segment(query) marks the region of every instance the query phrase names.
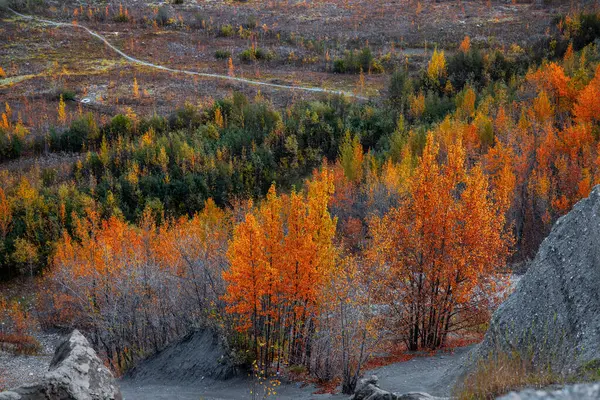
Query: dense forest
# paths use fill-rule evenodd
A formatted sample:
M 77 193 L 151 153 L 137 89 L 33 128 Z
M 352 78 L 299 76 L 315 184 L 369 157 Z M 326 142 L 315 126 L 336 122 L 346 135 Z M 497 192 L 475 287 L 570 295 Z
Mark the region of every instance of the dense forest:
M 35 165 L 23 174 L 0 172 L 0 279 L 34 276 L 45 289 L 38 297 L 38 316 L 43 326 L 77 327 L 88 333 L 115 370 L 123 371 L 182 335 L 191 326 L 208 325 L 222 328 L 243 362 L 269 374 L 288 364 L 324 381 L 340 377 L 344 392 L 351 393 L 371 354 L 390 331 L 410 350 L 441 348 L 456 332 L 482 331 L 510 272 L 532 257 L 554 222 L 600 182 L 600 49 L 595 41 L 600 31 L 600 18 L 595 14 L 577 14 L 557 19 L 554 36 L 532 49 L 518 47 L 479 49 L 466 36 L 452 56 L 436 48 L 426 68 L 414 74 L 399 65 L 391 77 L 385 98 L 370 102 L 332 95 L 279 107 L 259 95 L 250 100 L 240 92 L 203 106 L 188 104 L 168 115 L 139 116 L 132 111 L 104 118 L 72 105 L 67 92 L 60 95 L 48 135 L 39 135 L 6 103 L 0 119 L 0 161 L 9 165 L 37 155 L 69 155 L 60 169 Z M 26 314 L 17 304 L 3 303 L 0 320 L 9 322 L 0 334 L 18 336 L 28 346 Z M 352 69 L 340 59 L 337 72 L 363 74 L 362 65 Z M 370 67 L 369 51 L 361 53 Z

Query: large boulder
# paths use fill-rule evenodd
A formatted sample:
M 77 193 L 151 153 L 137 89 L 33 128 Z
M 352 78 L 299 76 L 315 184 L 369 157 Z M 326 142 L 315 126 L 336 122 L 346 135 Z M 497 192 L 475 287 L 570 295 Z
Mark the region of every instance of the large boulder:
M 79 331 L 75 330 L 58 346 L 47 373 L 39 383 L 26 385 L 9 391 L 0 393 L 0 400 L 122 400 L 122 396 L 111 372 L 104 365 L 87 340 Z
M 494 314 L 485 338 L 474 354 L 473 360 L 482 359 L 500 351 L 510 354 L 516 352 L 540 367 L 550 367 L 556 372 L 571 374 L 600 362 L 600 186 L 596 186 L 589 196 L 577 203 L 571 211 L 556 222 L 550 234 L 543 242 L 534 260 L 514 291 Z
M 349 400 L 442 400 L 442 399 L 434 397 L 426 393 L 414 392 L 403 394 L 398 394 L 385 391 L 378 386 L 378 377 L 372 374 L 370 377 L 362 379 L 359 381 L 354 394 Z
M 479 362 L 501 353 L 510 355 L 518 354 L 521 358 L 539 368 L 551 368 L 553 372 L 572 376 L 600 366 L 600 287 L 600 186 L 596 186 L 588 197 L 577 203 L 571 211 L 556 222 L 549 235 L 542 243 L 534 260 L 525 274 L 518 282 L 514 291 L 500 306 L 493 315 L 489 328 L 481 344 L 473 349 L 462 364 L 447 372 L 440 381 L 442 385 L 461 383 L 476 367 Z

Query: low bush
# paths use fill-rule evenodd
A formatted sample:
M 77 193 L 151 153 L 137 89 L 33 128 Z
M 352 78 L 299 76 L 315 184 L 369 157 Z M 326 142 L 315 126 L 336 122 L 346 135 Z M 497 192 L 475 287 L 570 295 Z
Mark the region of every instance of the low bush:
M 4 161 L 13 159 L 18 158 L 21 154 L 22 149 L 23 145 L 22 141 L 18 138 L 7 133 L 0 128 L 0 161 Z
M 241 61 L 249 62 L 252 61 L 263 61 L 261 60 L 268 61 L 274 59 L 275 55 L 272 51 L 267 51 L 263 49 L 251 47 L 243 51 L 239 56 Z
M 246 28 L 249 29 L 255 29 L 258 25 L 258 19 L 254 16 L 249 16 L 245 25 Z
M 124 13 L 118 13 L 113 19 L 114 22 L 119 23 L 124 23 L 129 22 L 129 16 Z
M 353 50 L 351 51 L 346 51 L 343 58 L 334 59 L 333 70 L 337 73 L 359 73 L 361 70 L 365 73 L 383 73 L 384 69 L 379 60 L 375 59 L 371 51 L 367 46 L 360 51 Z
M 54 96 L 54 100 L 59 100 L 62 95 L 63 102 L 64 101 L 75 101 L 76 97 L 76 93 L 74 91 L 66 89 L 61 89 L 56 92 Z
M 222 50 L 218 49 L 220 50 L 216 50 L 215 55 L 214 55 L 216 59 L 220 60 L 229 59 L 227 58 L 231 57 L 231 52 L 227 50 Z
M 481 85 L 484 77 L 484 62 L 482 54 L 479 50 L 471 48 L 468 52 L 459 51 L 453 56 L 449 58 L 447 65 L 447 70 L 449 78 L 453 86 L 456 90 L 460 90 L 469 82 L 479 86 Z
M 235 31 L 231 24 L 221 25 L 219 32 L 219 35 L 223 37 L 230 37 L 234 35 L 235 33 Z
M 17 301 L 8 301 L 0 297 L 0 350 L 9 351 L 16 354 L 33 355 L 38 354 L 42 347 L 35 337 L 31 334 L 38 326 L 29 313 L 25 311 L 25 307 Z

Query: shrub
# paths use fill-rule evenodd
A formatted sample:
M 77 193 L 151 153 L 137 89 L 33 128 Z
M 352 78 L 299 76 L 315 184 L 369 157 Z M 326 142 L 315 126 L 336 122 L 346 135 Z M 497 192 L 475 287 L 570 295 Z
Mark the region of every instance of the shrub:
M 124 13 L 118 13 L 113 19 L 114 22 L 119 23 L 124 23 L 129 22 L 129 16 Z
M 391 76 L 389 85 L 388 90 L 388 97 L 394 106 L 400 109 L 404 108 L 407 104 L 408 99 L 412 91 L 412 85 L 410 79 L 406 71 L 395 71 Z
M 21 355 L 35 355 L 39 353 L 42 348 L 39 342 L 33 337 L 29 335 L 9 334 L 5 334 L 0 332 L 0 349 L 5 350 L 9 350 L 16 354 Z
M 132 133 L 133 126 L 133 122 L 127 115 L 119 114 L 112 118 L 111 122 L 104 128 L 104 130 L 108 137 L 115 138 L 119 136 L 125 136 Z
M 234 35 L 235 33 L 235 31 L 231 24 L 225 24 L 227 25 L 222 25 L 219 32 L 220 36 L 225 37 L 230 37 Z
M 249 16 L 245 27 L 248 29 L 255 29 L 258 25 L 258 21 L 256 17 L 254 16 Z
M 227 50 L 223 50 L 219 49 L 220 50 L 216 50 L 215 55 L 214 55 L 216 59 L 220 60 L 229 59 L 227 58 L 231 57 L 231 52 Z
M 50 141 L 50 146 L 53 151 L 61 151 L 78 152 L 82 150 L 88 141 L 95 142 L 99 141 L 99 130 L 95 121 L 93 114 L 89 113 L 82 117 L 72 122 L 72 123 L 69 129 L 61 133 L 54 131 L 51 132 Z M 116 116 L 113 120 L 117 118 Z
M 600 16 L 595 13 L 582 13 L 573 17 L 567 16 L 560 18 L 560 23 L 564 28 L 564 35 L 572 40 L 574 50 L 577 51 L 582 49 L 587 45 L 594 42 L 596 38 L 600 37 Z
M 15 159 L 21 156 L 24 146 L 24 142 L 23 138 L 17 135 L 6 132 L 0 128 L 0 161 Z
M 431 123 L 441 120 L 449 113 L 455 108 L 455 103 L 448 97 L 444 95 L 440 96 L 435 91 L 429 91 L 425 99 L 425 108 L 422 117 L 421 117 L 423 121 Z
M 195 14 L 194 12 L 194 17 L 193 19 L 192 26 L 199 29 L 201 28 L 205 28 L 206 26 L 206 21 L 201 13 L 197 12 Z
M 67 89 L 61 89 L 63 90 L 59 90 L 56 94 L 54 99 L 59 100 L 62 95 L 63 101 L 75 101 L 76 97 L 76 96 L 75 92 Z
M 0 350 L 7 350 L 17 354 L 33 355 L 38 353 L 41 349 L 41 345 L 32 335 L 33 330 L 38 326 L 21 304 L 16 301 L 9 302 L 0 296 Z
M 481 85 L 484 77 L 484 63 L 482 54 L 479 50 L 471 48 L 468 52 L 459 51 L 448 60 L 447 67 L 448 76 L 453 86 L 456 90 L 461 90 L 469 81 L 477 85 Z
M 361 69 L 366 73 L 368 72 L 375 73 L 380 73 L 384 72 L 383 67 L 379 61 L 374 58 L 371 51 L 368 47 L 364 47 L 361 51 L 346 51 L 343 58 L 339 58 L 335 60 L 333 66 L 334 72 L 341 73 L 359 73 Z
M 272 60 L 275 56 L 273 52 L 269 51 L 265 51 L 264 49 L 251 47 L 243 51 L 239 56 L 241 61 L 250 62 L 250 61 L 263 60 L 268 61 Z
M 185 104 L 183 108 L 178 109 L 168 118 L 169 126 L 173 129 L 196 128 L 201 125 L 202 121 L 202 116 L 194 106 L 190 104 Z

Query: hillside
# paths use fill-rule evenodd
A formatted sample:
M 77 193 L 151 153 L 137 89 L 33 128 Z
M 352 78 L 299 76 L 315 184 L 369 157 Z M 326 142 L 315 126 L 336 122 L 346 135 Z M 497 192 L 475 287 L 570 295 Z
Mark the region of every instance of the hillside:
M 513 391 L 596 379 L 596 187 L 600 182 L 600 15 L 594 1 L 284 0 L 171 0 L 167 2 L 117 1 L 0 0 L 0 389 L 44 380 L 52 343 L 76 330 L 88 340 L 86 345 L 122 383 L 126 398 L 205 396 L 229 398 L 251 397 L 318 397 L 416 392 L 469 399 L 498 397 Z M 453 388 L 456 375 L 474 374 L 473 385 Z

